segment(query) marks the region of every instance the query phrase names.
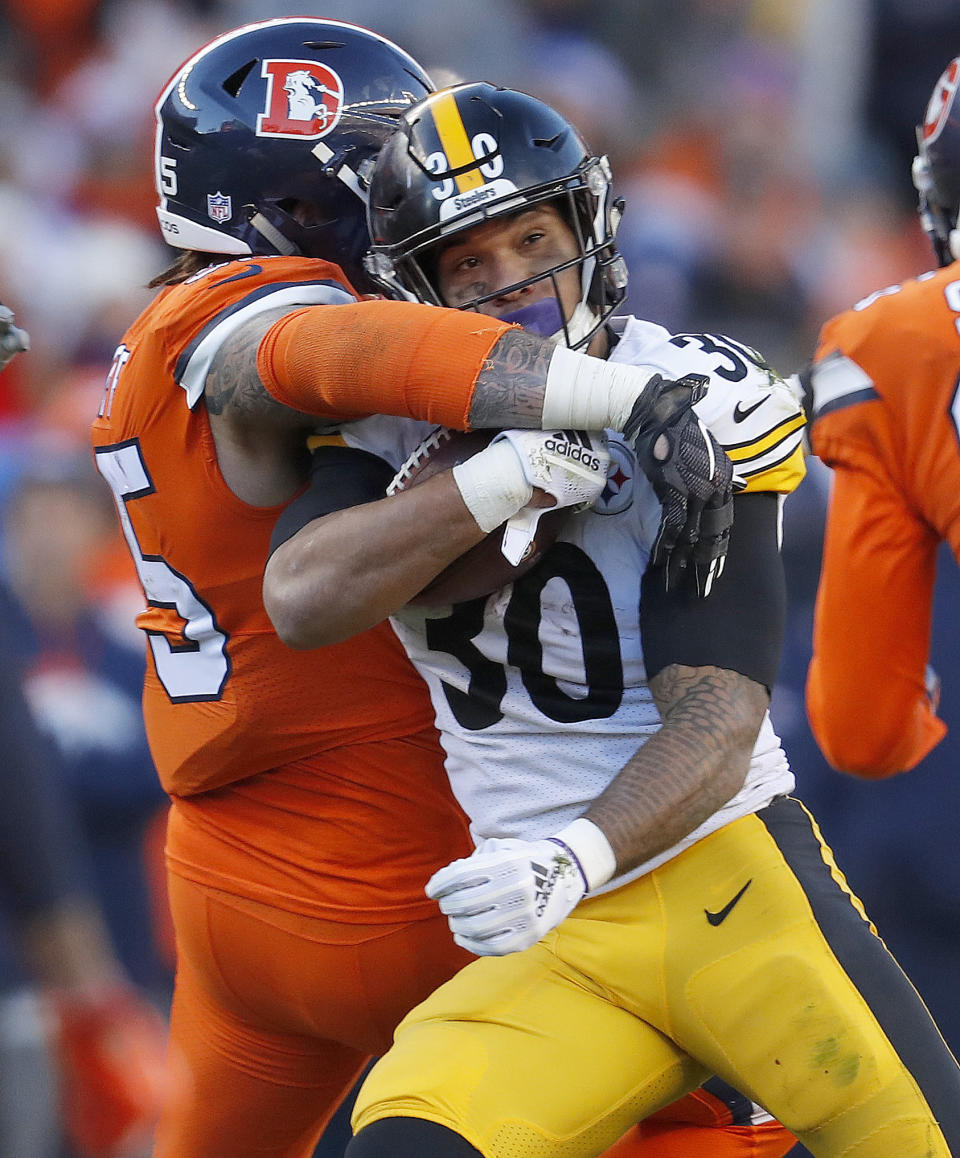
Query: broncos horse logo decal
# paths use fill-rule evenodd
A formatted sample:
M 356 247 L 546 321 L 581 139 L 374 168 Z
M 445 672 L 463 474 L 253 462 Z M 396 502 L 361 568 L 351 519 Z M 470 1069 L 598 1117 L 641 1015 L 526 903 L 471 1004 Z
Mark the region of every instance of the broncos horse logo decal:
M 297 137 L 313 139 L 324 136 L 336 126 L 342 116 L 344 96 L 342 79 L 332 70 L 318 61 L 269 59 L 262 62 L 262 75 L 267 81 L 266 110 L 258 116 L 257 133 L 262 136 Z
M 336 92 L 316 79 L 305 69 L 289 72 L 282 89 L 288 94 L 288 117 L 292 120 L 312 121 L 316 117 L 320 122 L 320 127 L 326 130 L 331 111 L 323 100 L 324 96 L 338 97 Z

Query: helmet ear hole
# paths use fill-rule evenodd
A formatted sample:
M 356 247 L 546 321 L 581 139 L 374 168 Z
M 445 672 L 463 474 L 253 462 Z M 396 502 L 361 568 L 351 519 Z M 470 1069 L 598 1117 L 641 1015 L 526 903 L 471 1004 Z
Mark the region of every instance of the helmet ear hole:
M 236 98 L 244 81 L 257 62 L 254 60 L 250 60 L 229 76 L 223 83 L 223 90 L 231 97 Z

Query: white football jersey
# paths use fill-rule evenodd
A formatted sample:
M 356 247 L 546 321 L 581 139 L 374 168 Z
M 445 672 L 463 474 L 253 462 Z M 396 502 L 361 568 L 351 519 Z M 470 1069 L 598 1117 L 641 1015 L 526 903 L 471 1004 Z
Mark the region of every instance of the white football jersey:
M 584 812 L 661 722 L 646 681 L 640 634 L 641 581 L 659 525 L 661 507 L 628 442 L 609 431 L 612 464 L 606 489 L 593 509 L 571 515 L 539 565 L 517 582 L 483 600 L 439 608 L 405 608 L 393 618 L 394 628 L 431 691 L 453 791 L 470 820 L 474 838 L 515 837 L 532 840 L 550 836 Z M 660 327 L 629 318 L 616 323 L 620 340 L 611 358 L 651 367 L 674 379 L 693 372 L 707 374 L 711 383 L 697 410 L 727 450 L 751 490 L 791 491 L 803 476 L 802 413 L 787 386 L 748 349 L 711 335 L 672 336 Z M 761 727 L 744 787 L 731 800 L 681 842 L 597 891 L 613 889 L 649 871 L 712 831 L 763 806 L 795 784 L 787 760 L 767 714 Z M 423 424 L 376 418 L 342 430 L 349 444 L 376 452 L 397 467 L 423 436 Z

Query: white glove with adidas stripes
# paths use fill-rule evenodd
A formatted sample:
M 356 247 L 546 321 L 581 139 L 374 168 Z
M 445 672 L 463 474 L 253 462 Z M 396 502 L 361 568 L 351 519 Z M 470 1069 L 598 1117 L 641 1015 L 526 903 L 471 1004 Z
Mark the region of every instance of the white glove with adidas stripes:
M 425 891 L 429 897 L 439 901 L 441 911 L 447 916 L 456 943 L 476 955 L 504 955 L 531 947 L 552 929 L 561 923 L 589 891 L 607 882 L 617 869 L 613 851 L 599 827 L 581 817 L 554 837 L 530 842 L 516 839 L 488 839 L 469 857 L 454 861 L 431 877 Z
M 513 566 L 520 562 L 529 543 L 534 539 L 539 518 L 548 510 L 560 507 L 588 507 L 598 499 L 605 486 L 610 460 L 605 434 L 566 430 L 545 431 L 512 429 L 497 434 L 487 447 L 453 469 L 453 475 L 464 501 L 480 528 L 488 533 L 507 521 L 501 550 Z M 553 508 L 529 507 L 534 487 L 543 490 L 556 500 Z

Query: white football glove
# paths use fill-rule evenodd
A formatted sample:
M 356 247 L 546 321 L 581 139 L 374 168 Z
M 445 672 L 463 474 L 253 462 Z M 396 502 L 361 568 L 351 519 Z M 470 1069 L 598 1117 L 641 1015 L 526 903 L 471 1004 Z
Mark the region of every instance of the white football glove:
M 512 565 L 519 563 L 528 545 L 534 538 L 539 519 L 547 510 L 566 507 L 584 508 L 593 504 L 605 488 L 610 459 L 605 434 L 576 431 L 507 430 L 498 434 L 484 450 L 453 469 L 454 477 L 466 504 L 482 530 L 490 532 L 509 519 L 501 550 Z M 556 501 L 553 508 L 528 508 L 534 487 L 549 493 Z
M 27 351 L 30 346 L 29 337 L 26 331 L 14 325 L 14 315 L 12 310 L 0 302 L 0 370 L 2 370 L 17 353 Z
M 597 887 L 611 877 L 616 868 L 613 853 L 601 830 L 582 818 L 571 825 L 558 836 L 533 842 L 514 839 L 488 839 L 470 857 L 455 861 L 433 875 L 425 888 L 428 896 L 439 901 L 441 910 L 447 917 L 456 943 L 476 955 L 504 955 L 529 948 L 568 916 L 591 887 Z

